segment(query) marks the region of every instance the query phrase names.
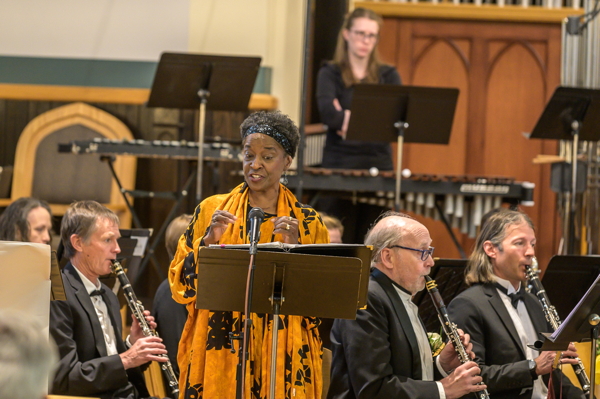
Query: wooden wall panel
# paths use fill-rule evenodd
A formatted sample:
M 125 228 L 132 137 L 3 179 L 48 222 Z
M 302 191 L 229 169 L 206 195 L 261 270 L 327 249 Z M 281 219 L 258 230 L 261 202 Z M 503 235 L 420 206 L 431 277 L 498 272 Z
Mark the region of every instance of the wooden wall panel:
M 380 43 L 380 51 L 385 52 L 384 59 L 393 59 L 405 84 L 444 87 L 458 87 L 460 92 L 451 140 L 449 146 L 406 144 L 403 166 L 416 173 L 453 174 L 512 177 L 519 181 L 535 182 L 535 208 L 523 208 L 532 218 L 538 227 L 538 255 L 541 265 L 545 265 L 557 247 L 555 196 L 549 189 L 549 166 L 533 166 L 532 159 L 539 153 L 555 154 L 556 144 L 524 138 L 523 133 L 530 132 L 559 81 L 560 59 L 560 24 L 554 23 L 456 21 L 437 19 L 409 18 L 398 16 L 386 17 Z M 458 255 L 441 223 L 427 220 L 426 225 L 431 229 L 437 256 L 454 257 Z M 459 235 L 463 247 L 469 252 L 474 241 Z

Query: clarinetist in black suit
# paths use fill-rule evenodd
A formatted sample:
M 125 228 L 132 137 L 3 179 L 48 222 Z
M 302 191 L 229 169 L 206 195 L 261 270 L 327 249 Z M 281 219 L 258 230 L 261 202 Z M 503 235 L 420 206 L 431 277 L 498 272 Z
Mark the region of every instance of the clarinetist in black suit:
M 356 320 L 335 319 L 331 334 L 333 353 L 331 379 L 328 398 L 354 398 L 451 399 L 484 389 L 486 385 L 474 385 L 482 381 L 479 368 L 475 362 L 469 361 L 461 365 L 452 344 L 448 344 L 437 357 L 433 357 L 426 333 L 411 297 L 425 287 L 425 277 L 433 266 L 431 238 L 425 226 L 406 215 L 391 212 L 383 215 L 377 224 L 368 233 L 365 244 L 373 246 L 372 272 L 370 277 L 367 307 L 357 312 Z M 468 335 L 458 331 L 465 349 L 472 356 Z
M 118 299 L 110 289 L 99 281 L 99 276 L 111 273 L 111 259 L 115 259 L 120 250 L 117 240 L 120 236 L 117 216 L 110 210 L 95 201 L 80 201 L 72 204 L 64 215 L 61 227 L 61 235 L 68 263 L 61 272 L 67 300 L 51 302 L 50 333 L 58 345 L 60 361 L 50 390 L 53 394 L 94 397 L 104 399 L 135 399 L 149 397 L 139 366 L 151 361 L 163 362 L 168 359 L 156 355 L 167 353 L 159 337 L 144 337 L 138 322 L 134 320 L 127 342 L 122 341 L 121 322 Z M 147 319 L 152 327 L 157 327 L 147 310 Z
M 452 320 L 470 335 L 477 361 L 482 371 L 482 376 L 487 385 L 491 397 L 495 399 L 545 399 L 548 395 L 548 380 L 555 357 L 555 352 L 538 352 L 527 347 L 540 338 L 539 333 L 552 331 L 546 320 L 541 306 L 537 298 L 524 290 L 525 266 L 530 265 L 535 252 L 536 237 L 531 220 L 521 212 L 502 209 L 492 215 L 482 227 L 466 270 L 466 281 L 471 287 L 456 297 L 447 308 Z M 562 398 L 583 398 L 583 392 L 572 385 L 562 373 L 552 372 L 556 398 L 560 397 L 562 383 Z M 572 364 L 577 361 L 566 357 L 577 356 L 572 345 L 559 361 L 563 364 Z

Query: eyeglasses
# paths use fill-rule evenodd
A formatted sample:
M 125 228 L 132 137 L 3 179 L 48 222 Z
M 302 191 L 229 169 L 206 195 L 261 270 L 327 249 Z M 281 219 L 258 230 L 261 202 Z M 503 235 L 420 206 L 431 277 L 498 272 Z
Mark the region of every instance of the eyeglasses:
M 434 247 L 430 247 L 427 249 L 420 249 L 412 248 L 398 245 L 394 245 L 389 247 L 390 248 L 398 248 L 419 252 L 421 253 L 420 259 L 423 261 L 427 260 L 428 256 L 431 256 L 433 258 Z
M 365 40 L 370 41 L 376 40 L 378 38 L 378 34 L 370 33 L 368 33 L 364 31 L 351 30 L 351 33 L 361 40 Z

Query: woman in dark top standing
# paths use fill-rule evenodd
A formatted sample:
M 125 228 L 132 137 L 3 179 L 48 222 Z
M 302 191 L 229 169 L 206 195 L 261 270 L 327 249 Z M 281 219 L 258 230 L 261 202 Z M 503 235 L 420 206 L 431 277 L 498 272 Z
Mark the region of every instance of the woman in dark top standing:
M 374 167 L 380 170 L 393 170 L 392 154 L 389 143 L 345 140 L 350 114 L 350 108 L 355 84 L 364 83 L 401 84 L 400 76 L 393 66 L 382 64 L 379 60 L 377 48 L 382 19 L 372 11 L 364 8 L 357 8 L 346 16 L 343 26 L 339 33 L 334 59 L 321 67 L 317 80 L 316 96 L 322 123 L 326 124 L 328 128 L 322 163 L 323 168 L 352 169 L 370 169 Z M 378 206 L 363 204 L 354 205 L 348 201 L 329 196 L 322 196 L 317 205 L 318 210 L 337 216 L 345 225 L 344 242 L 353 243 L 362 243 L 369 226 L 384 209 Z
M 321 121 L 329 127 L 323 157 L 322 166 L 327 168 L 368 169 L 375 167 L 381 170 L 393 170 L 391 151 L 389 143 L 353 141 L 344 140 L 350 116 L 350 107 L 355 83 L 401 84 L 400 76 L 393 66 L 381 64 L 377 52 L 377 46 L 382 19 L 372 11 L 362 8 L 356 8 L 353 12 L 347 15 L 343 26 L 340 31 L 333 61 L 322 66 L 318 75 L 316 94 Z

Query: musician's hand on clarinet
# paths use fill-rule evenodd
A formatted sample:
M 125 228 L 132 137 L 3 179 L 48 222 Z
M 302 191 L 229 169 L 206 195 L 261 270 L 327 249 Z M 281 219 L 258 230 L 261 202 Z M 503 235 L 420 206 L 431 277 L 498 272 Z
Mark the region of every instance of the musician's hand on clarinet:
M 570 343 L 567 351 L 564 351 L 560 353 L 560 359 L 559 363 L 562 364 L 572 364 L 570 365 L 578 364 L 578 359 L 576 359 L 580 356 L 578 355 L 577 350 L 574 344 Z
M 480 375 L 481 371 L 476 362 L 470 361 L 458 367 L 448 376 L 440 380 L 444 388 L 447 399 L 454 399 L 459 398 L 473 392 L 477 392 L 487 388 L 486 384 L 476 385 L 483 381 Z
M 132 344 L 136 342 L 139 339 L 144 337 L 144 333 L 142 328 L 137 320 L 133 314 L 132 317 L 132 325 L 129 339 Z M 148 310 L 144 310 L 144 316 L 146 320 L 149 327 L 154 330 L 157 325 L 154 318 Z
M 270 220 L 274 225 L 274 229 L 273 233 L 282 235 L 285 243 L 294 244 L 298 244 L 299 233 L 298 220 L 290 216 L 283 216 L 270 219 Z
M 444 348 L 440 354 L 440 366 L 447 372 L 456 368 L 461 365 L 461 361 L 451 341 L 449 341 Z M 459 336 L 461 342 L 464 348 L 470 359 L 474 359 L 475 355 L 472 350 L 473 346 L 470 340 L 470 335 L 465 333 L 462 329 L 457 329 Z
M 536 372 L 539 377 L 543 375 L 548 374 L 552 371 L 554 360 L 556 356 L 556 352 L 550 351 L 545 351 L 540 353 L 540 355 L 535 359 L 536 365 Z
M 229 224 L 233 224 L 237 219 L 237 217 L 229 212 L 222 210 L 217 210 L 213 213 L 209 227 L 208 233 L 203 237 L 205 245 L 215 244 L 218 243 L 221 237 L 227 228 Z
M 139 338 L 128 350 L 120 354 L 121 359 L 126 370 L 132 368 L 140 366 L 151 361 L 164 362 L 168 362 L 168 356 L 158 356 L 167 354 L 166 349 L 160 337 L 152 336 Z

